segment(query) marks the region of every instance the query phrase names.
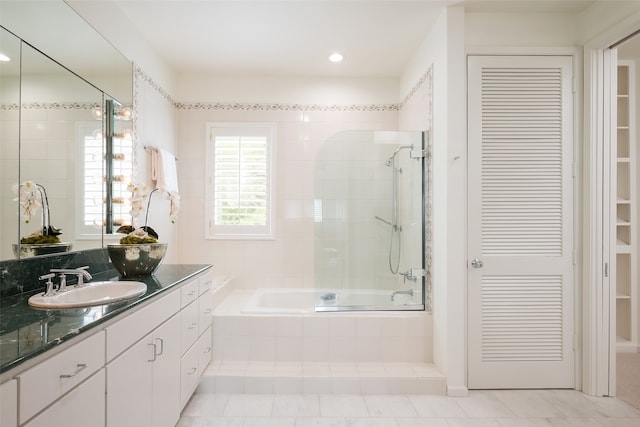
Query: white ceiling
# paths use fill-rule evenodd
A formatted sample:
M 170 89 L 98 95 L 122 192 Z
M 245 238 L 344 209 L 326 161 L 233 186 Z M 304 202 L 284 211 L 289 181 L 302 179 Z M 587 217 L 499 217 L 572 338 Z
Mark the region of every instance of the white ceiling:
M 439 0 L 280 0 L 108 0 L 121 10 L 153 48 L 177 73 L 196 72 L 224 75 L 329 76 L 386 77 L 398 77 L 417 50 L 444 7 L 451 4 L 464 3 L 468 10 L 474 11 L 577 12 L 592 4 L 592 0 L 520 0 L 498 1 L 470 0 L 465 1 Z M 346 59 L 340 64 L 329 63 L 327 57 L 334 51 L 340 51 Z M 88 0 L 66 0 L 70 3 Z

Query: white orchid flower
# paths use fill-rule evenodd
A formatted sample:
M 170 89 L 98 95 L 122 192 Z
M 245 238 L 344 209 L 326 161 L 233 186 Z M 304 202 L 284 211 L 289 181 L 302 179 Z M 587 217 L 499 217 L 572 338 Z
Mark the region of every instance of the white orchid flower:
M 19 185 L 17 184 L 13 186 L 14 193 L 19 195 L 13 200 L 19 202 L 19 214 L 25 221 L 27 223 L 31 220 L 32 216 L 36 214 L 41 207 L 42 209 L 41 195 L 37 185 L 34 181 L 26 181 Z

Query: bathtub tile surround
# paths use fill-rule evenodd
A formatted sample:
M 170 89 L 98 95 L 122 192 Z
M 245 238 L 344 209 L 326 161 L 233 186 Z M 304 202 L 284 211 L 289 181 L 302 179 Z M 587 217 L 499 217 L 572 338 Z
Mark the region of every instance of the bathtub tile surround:
M 446 378 L 431 364 L 424 363 L 310 362 L 292 361 L 288 362 L 240 361 L 216 360 L 206 369 L 197 393 L 227 393 L 268 394 L 272 393 L 295 394 L 435 394 L 446 394 Z
M 259 394 L 269 393 L 306 394 L 445 394 L 446 379 L 431 362 L 431 315 L 424 312 L 361 312 L 315 313 L 312 307 L 275 307 L 270 310 L 255 305 L 256 297 L 269 293 L 269 289 L 237 289 L 229 292 L 227 297 L 214 308 L 213 332 L 214 360 L 202 377 L 199 393 L 236 393 Z M 283 288 L 272 290 L 274 295 L 282 295 Z M 278 298 L 266 298 L 276 303 Z

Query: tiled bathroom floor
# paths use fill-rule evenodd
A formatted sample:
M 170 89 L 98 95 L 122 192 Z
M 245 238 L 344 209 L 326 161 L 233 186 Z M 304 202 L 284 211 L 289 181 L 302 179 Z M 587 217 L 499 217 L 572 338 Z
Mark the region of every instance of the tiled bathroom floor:
M 185 408 L 177 427 L 398 427 L 536 427 L 540 426 L 613 427 L 640 427 L 640 410 L 635 408 L 616 398 L 592 397 L 574 390 L 511 390 L 507 391 L 471 391 L 467 397 L 452 397 L 433 395 L 377 395 L 259 394 L 223 394 L 195 393 Z

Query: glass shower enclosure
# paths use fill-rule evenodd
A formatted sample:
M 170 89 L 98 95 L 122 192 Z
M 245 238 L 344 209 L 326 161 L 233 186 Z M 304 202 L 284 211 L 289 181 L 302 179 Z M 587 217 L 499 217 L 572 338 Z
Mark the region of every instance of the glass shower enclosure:
M 428 192 L 426 140 L 428 133 L 411 131 L 345 131 L 337 134 L 324 143 L 316 158 L 314 190 L 315 311 L 396 310 L 425 310 L 425 196 Z

